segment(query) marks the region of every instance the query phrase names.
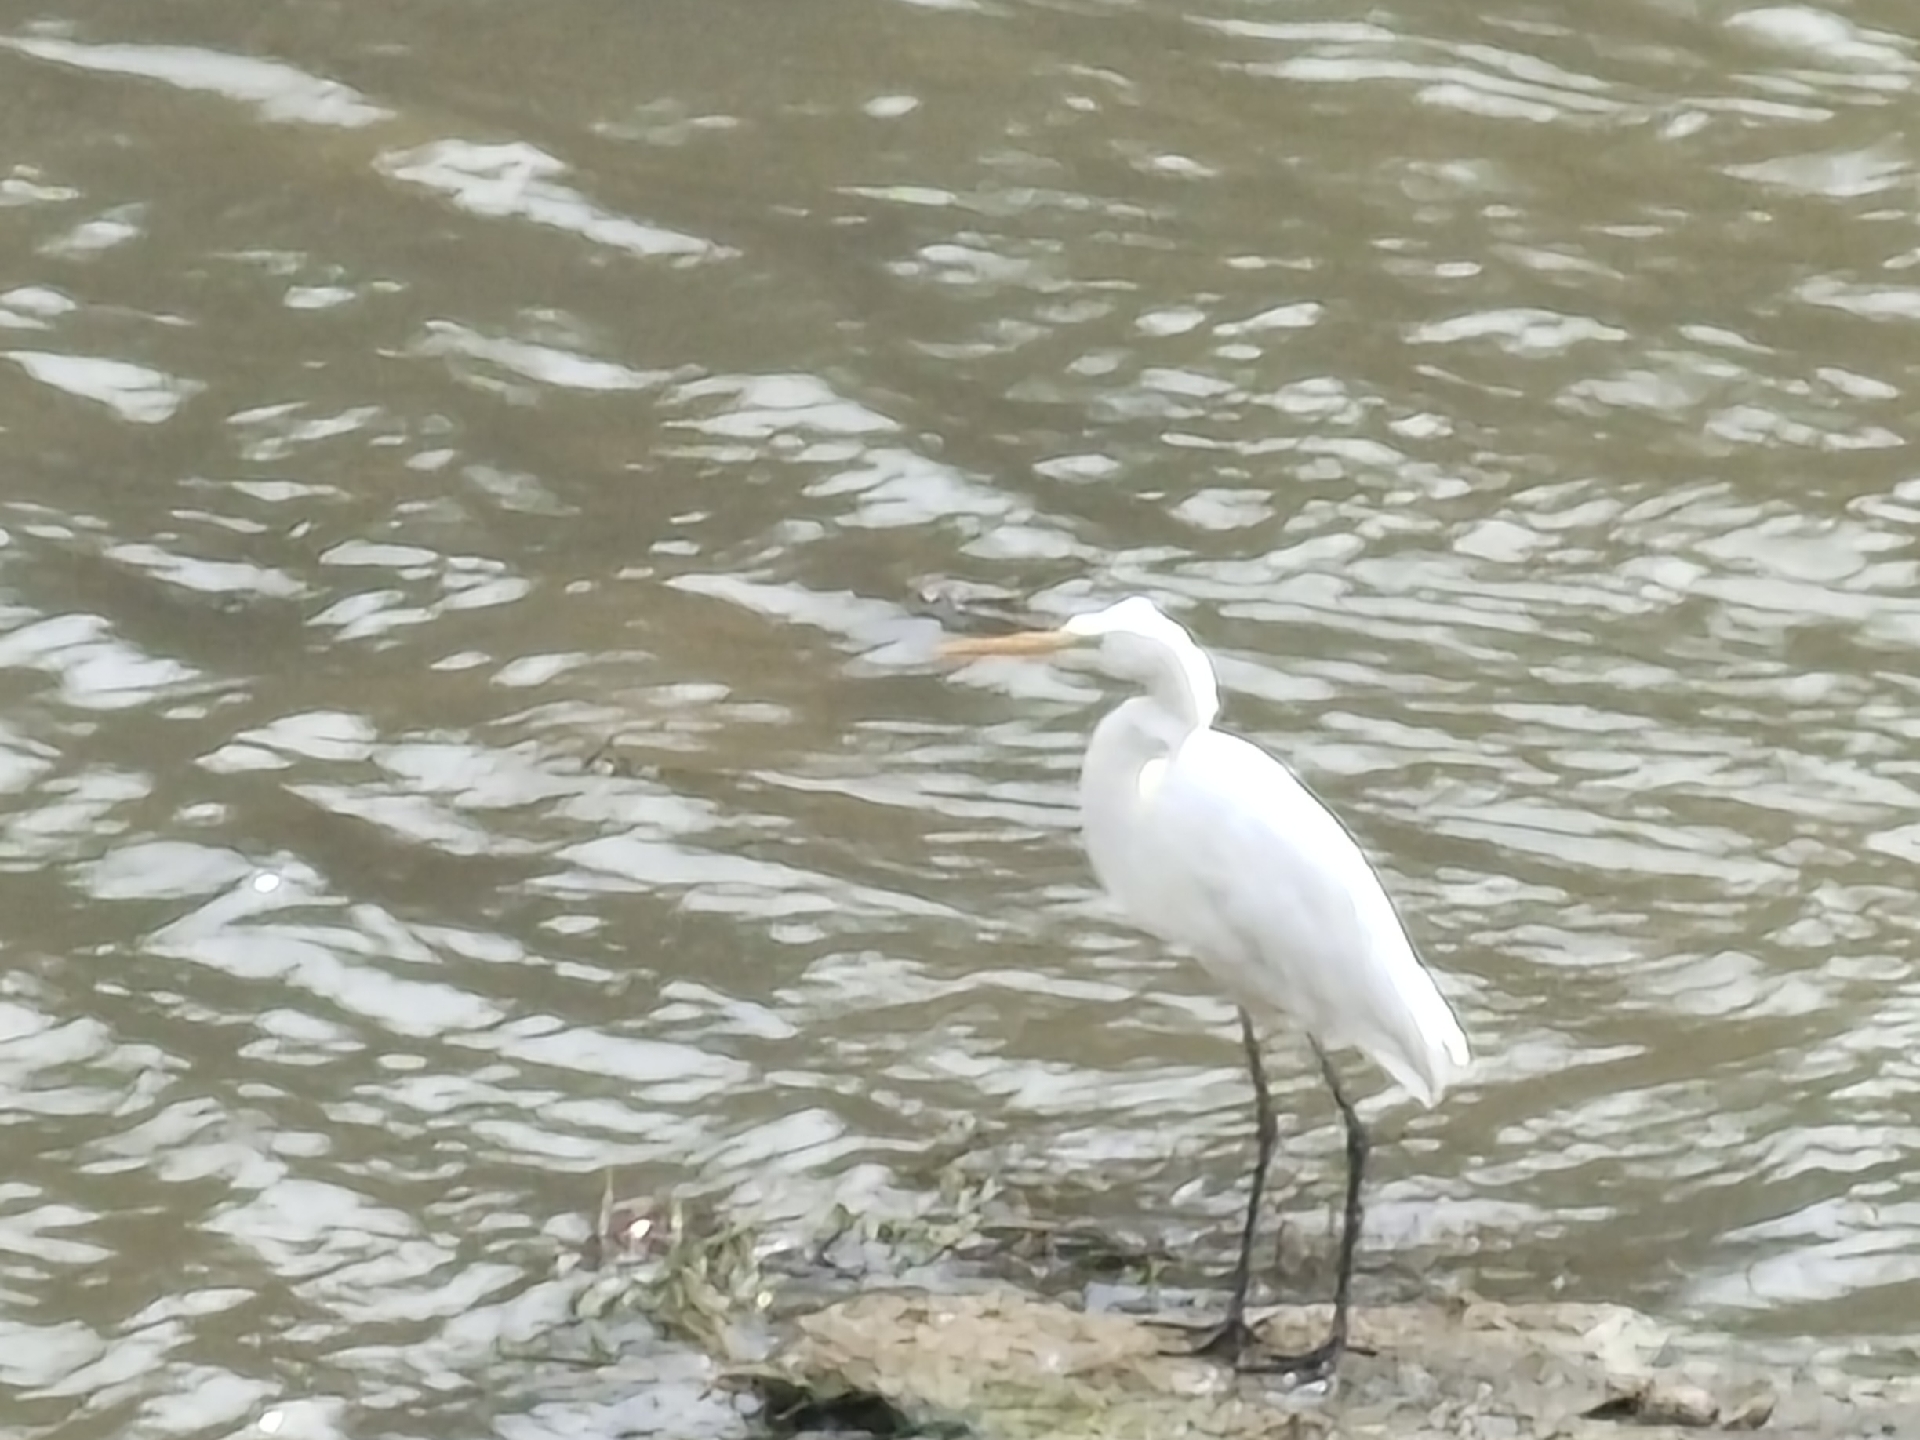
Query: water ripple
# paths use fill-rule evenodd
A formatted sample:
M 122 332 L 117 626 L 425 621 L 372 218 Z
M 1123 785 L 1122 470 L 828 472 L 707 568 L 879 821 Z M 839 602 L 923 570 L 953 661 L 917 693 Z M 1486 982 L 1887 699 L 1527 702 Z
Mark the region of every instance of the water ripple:
M 683 1356 L 637 1349 L 590 1375 L 519 1358 L 565 1311 L 553 1265 L 611 1166 L 632 1189 L 722 1192 L 789 1214 L 915 1186 L 930 1145 L 971 1124 L 986 1155 L 1098 1222 L 1158 1227 L 1222 1255 L 1240 1198 L 1247 1106 L 1228 1004 L 1099 900 L 1074 837 L 1077 756 L 1108 687 L 1047 666 L 933 664 L 936 628 L 904 603 L 928 573 L 994 582 L 1056 616 L 1136 588 L 1158 594 L 1218 656 L 1230 724 L 1293 762 L 1374 853 L 1484 1058 L 1442 1109 L 1419 1112 L 1354 1063 L 1382 1132 L 1362 1299 L 1415 1290 L 1432 1274 L 1496 1295 L 1587 1294 L 1756 1333 L 1912 1343 L 1917 990 L 1913 983 L 1920 485 L 1906 471 L 1912 147 L 1888 118 L 1920 54 L 1891 13 L 1751 5 L 1709 19 L 1626 5 L 1570 29 L 1541 15 L 1402 7 L 1304 17 L 1228 0 L 1183 13 L 1113 5 L 872 4 L 756 16 L 743 47 L 725 11 L 604 13 L 584 29 L 501 6 L 463 27 L 393 11 L 348 37 L 295 15 L 209 34 L 202 17 L 75 16 L 0 40 L 15 132 L 0 208 L 18 263 L 0 300 L 8 487 L 0 509 L 0 854 L 10 962 L 0 981 L 0 1128 L 22 1163 L 0 1186 L 0 1364 L 24 1434 L 441 1433 L 741 1433 Z M 1288 1139 L 1278 1205 L 1313 1238 L 1334 1200 L 1338 1132 L 1307 1053 L 1281 1030 L 1270 1051 Z

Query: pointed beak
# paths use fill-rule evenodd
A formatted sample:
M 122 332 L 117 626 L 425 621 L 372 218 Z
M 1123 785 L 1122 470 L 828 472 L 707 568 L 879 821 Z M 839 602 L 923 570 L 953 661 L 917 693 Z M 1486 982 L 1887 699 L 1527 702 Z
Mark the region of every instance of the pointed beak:
M 987 637 L 970 637 L 951 640 L 940 645 L 937 653 L 944 658 L 963 659 L 990 656 L 1039 656 L 1054 653 L 1074 644 L 1075 637 L 1064 630 L 1042 630 Z

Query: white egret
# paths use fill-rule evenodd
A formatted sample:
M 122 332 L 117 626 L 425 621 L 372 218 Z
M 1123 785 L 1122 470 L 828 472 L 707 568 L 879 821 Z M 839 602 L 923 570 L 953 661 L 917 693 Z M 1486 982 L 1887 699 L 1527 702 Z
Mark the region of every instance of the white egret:
M 1349 1302 L 1368 1143 L 1367 1133 L 1329 1057 L 1329 1050 L 1356 1047 L 1429 1107 L 1470 1060 L 1467 1040 L 1452 1010 L 1415 953 L 1380 880 L 1349 833 L 1282 763 L 1240 738 L 1213 729 L 1219 705 L 1213 666 L 1189 633 L 1144 597 L 1132 597 L 1049 630 L 947 641 L 940 650 L 946 656 L 1039 655 L 1084 649 L 1099 669 L 1146 688 L 1101 719 L 1085 752 L 1080 793 L 1084 844 L 1103 887 L 1143 930 L 1194 955 L 1235 1002 L 1255 1101 L 1256 1159 L 1226 1317 L 1194 1350 L 1240 1368 L 1285 1371 L 1309 1380 L 1331 1374 L 1347 1348 Z M 1262 1357 L 1245 1318 L 1258 1216 L 1277 1133 L 1254 1017 L 1288 1016 L 1306 1032 L 1345 1125 L 1347 1175 L 1332 1324 L 1327 1340 L 1304 1354 Z

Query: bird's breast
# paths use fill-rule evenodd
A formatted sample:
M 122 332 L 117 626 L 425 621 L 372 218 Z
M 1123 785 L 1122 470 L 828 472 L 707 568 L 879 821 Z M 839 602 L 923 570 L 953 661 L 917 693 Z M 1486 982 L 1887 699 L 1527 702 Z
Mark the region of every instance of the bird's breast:
M 1136 794 L 1140 802 L 1144 804 L 1152 801 L 1164 780 L 1168 763 L 1165 758 L 1155 758 L 1147 761 L 1141 766 L 1135 781 Z

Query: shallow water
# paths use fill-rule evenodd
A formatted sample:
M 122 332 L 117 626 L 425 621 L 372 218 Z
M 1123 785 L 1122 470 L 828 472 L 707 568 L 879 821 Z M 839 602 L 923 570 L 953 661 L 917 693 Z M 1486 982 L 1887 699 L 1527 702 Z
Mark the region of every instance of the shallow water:
M 20 1435 L 230 1434 L 277 1406 L 285 1435 L 603 1432 L 685 1424 L 686 1390 L 601 1390 L 500 1358 L 553 1312 L 552 1262 L 612 1164 L 639 1190 L 686 1184 L 790 1208 L 911 1183 L 917 1156 L 967 1122 L 1008 1163 L 1070 1182 L 1097 1220 L 1201 1234 L 1224 1258 L 1245 1161 L 1245 1090 L 1227 1004 L 1098 901 L 1072 829 L 1077 750 L 1107 694 L 1079 676 L 1002 664 L 942 672 L 913 585 L 930 574 L 1010 587 L 1053 615 L 1134 590 L 1156 594 L 1219 656 L 1231 724 L 1294 762 L 1375 855 L 1483 1058 L 1436 1112 L 1384 1098 L 1368 1286 L 1624 1300 L 1673 1319 L 1910 1357 L 1920 1308 L 1915 861 L 1920 858 L 1920 495 L 1906 434 L 1915 378 L 1914 142 L 1900 123 L 1920 62 L 1905 10 L 1616 4 L 1569 24 L 1565 6 L 944 3 L 428 5 L 381 13 L 208 2 L 153 11 L 74 3 L 0 30 L 11 154 L 0 174 L 0 640 L 1 1134 L 0 1372 Z M 1275 1038 L 1289 1206 L 1324 1211 L 1337 1193 L 1338 1133 L 1301 1045 Z

